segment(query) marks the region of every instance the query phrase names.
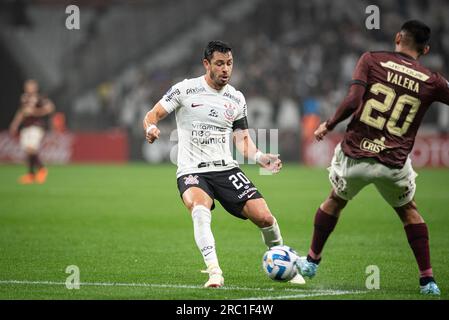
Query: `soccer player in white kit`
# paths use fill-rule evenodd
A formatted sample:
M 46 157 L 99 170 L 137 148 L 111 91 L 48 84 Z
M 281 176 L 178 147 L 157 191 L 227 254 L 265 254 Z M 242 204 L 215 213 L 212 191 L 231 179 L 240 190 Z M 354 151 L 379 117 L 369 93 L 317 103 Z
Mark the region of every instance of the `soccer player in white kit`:
M 147 141 L 152 144 L 160 135 L 160 131 L 157 127 L 158 122 L 175 110 L 179 139 L 177 165 L 177 182 L 181 197 L 193 220 L 195 241 L 203 257 L 209 278 L 204 287 L 220 287 L 225 283 L 217 257 L 214 237 L 211 230 L 211 212 L 214 208 L 214 199 L 218 200 L 227 211 L 237 217 L 250 220 L 260 228 L 264 242 L 269 247 L 284 244 L 279 227 L 264 199 L 257 189 L 238 167 L 238 163 L 233 159 L 229 146 L 231 133 L 237 148 L 247 159 L 253 159 L 262 167 L 276 174 L 283 165 L 278 155 L 266 154 L 257 149 L 249 134 L 246 116 L 246 103 L 243 94 L 228 83 L 233 70 L 233 59 L 231 47 L 222 41 L 210 41 L 204 52 L 203 64 L 207 73 L 199 78 L 187 79 L 173 86 L 145 117 L 143 124 Z

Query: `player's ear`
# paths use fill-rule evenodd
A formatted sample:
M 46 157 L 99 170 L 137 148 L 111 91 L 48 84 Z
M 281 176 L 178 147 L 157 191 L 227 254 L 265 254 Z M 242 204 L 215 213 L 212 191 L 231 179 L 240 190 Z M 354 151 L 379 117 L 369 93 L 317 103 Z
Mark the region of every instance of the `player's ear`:
M 423 55 L 427 55 L 428 54 L 430 50 L 430 46 L 428 45 L 426 45 L 423 50 Z
M 395 44 L 398 45 L 399 45 L 402 38 L 402 36 L 401 32 L 398 32 L 395 37 Z
M 203 65 L 206 70 L 209 70 L 210 66 L 210 62 L 206 59 L 203 59 Z

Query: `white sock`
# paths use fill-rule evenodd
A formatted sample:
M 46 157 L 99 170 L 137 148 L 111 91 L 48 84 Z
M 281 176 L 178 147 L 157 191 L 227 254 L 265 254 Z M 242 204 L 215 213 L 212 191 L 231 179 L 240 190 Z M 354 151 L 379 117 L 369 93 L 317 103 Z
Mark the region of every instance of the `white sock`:
M 266 244 L 268 248 L 279 245 L 283 245 L 283 240 L 281 234 L 280 229 L 277 223 L 277 221 L 274 217 L 274 222 L 272 226 L 267 227 L 263 228 L 260 228 L 262 235 L 263 240 L 265 244 Z
M 211 230 L 211 213 L 209 209 L 202 205 L 198 205 L 193 208 L 192 212 L 192 216 L 194 227 L 194 235 L 196 243 L 203 257 L 205 263 L 207 267 L 214 265 L 218 266 L 218 260 L 215 248 L 215 242 L 214 237 Z

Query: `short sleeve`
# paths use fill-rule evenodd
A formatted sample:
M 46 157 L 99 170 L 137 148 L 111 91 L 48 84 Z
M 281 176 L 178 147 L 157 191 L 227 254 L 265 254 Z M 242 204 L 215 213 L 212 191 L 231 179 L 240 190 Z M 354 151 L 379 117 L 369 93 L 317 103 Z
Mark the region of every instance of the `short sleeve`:
M 238 129 L 243 130 L 248 129 L 247 114 L 247 106 L 246 101 L 243 95 L 244 94 L 240 94 L 240 101 L 238 105 L 238 112 L 236 117 L 233 123 L 233 130 L 237 130 Z
M 357 64 L 353 73 L 352 80 L 351 84 L 359 84 L 366 87 L 367 86 L 369 70 L 369 66 L 371 58 L 371 54 L 369 52 L 365 52 L 360 58 L 357 63 Z
M 449 83 L 444 77 L 439 74 L 437 74 L 437 79 L 435 84 L 436 86 L 436 93 L 435 100 L 439 101 L 447 105 L 449 105 Z
M 165 110 L 169 113 L 173 112 L 175 110 L 180 107 L 181 107 L 182 86 L 183 82 L 179 82 L 173 86 L 167 91 L 159 102 Z
M 247 115 L 247 106 L 246 101 L 244 95 L 239 92 L 240 94 L 240 102 L 238 105 L 238 112 L 236 117 L 235 120 L 238 120 L 246 117 Z

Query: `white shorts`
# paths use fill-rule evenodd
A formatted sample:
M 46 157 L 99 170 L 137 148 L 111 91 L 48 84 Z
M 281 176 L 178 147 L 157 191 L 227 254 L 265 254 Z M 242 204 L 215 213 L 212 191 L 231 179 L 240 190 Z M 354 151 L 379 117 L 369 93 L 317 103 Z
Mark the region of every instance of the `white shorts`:
M 329 178 L 335 192 L 338 196 L 345 200 L 351 200 L 361 189 L 370 184 L 373 183 L 384 199 L 393 207 L 399 207 L 405 205 L 413 199 L 416 189 L 415 178 L 418 176 L 412 167 L 410 158 L 408 158 L 403 168 L 400 169 L 390 168 L 378 162 L 374 159 L 364 158 L 366 159 L 354 159 L 346 156 L 341 149 L 340 143 L 335 147 L 335 150 L 331 165 L 328 169 L 329 171 Z
M 23 128 L 20 133 L 20 144 L 23 149 L 28 150 L 26 149 L 31 149 L 35 151 L 38 151 L 45 133 L 44 129 L 38 126 L 31 126 L 29 127 Z

